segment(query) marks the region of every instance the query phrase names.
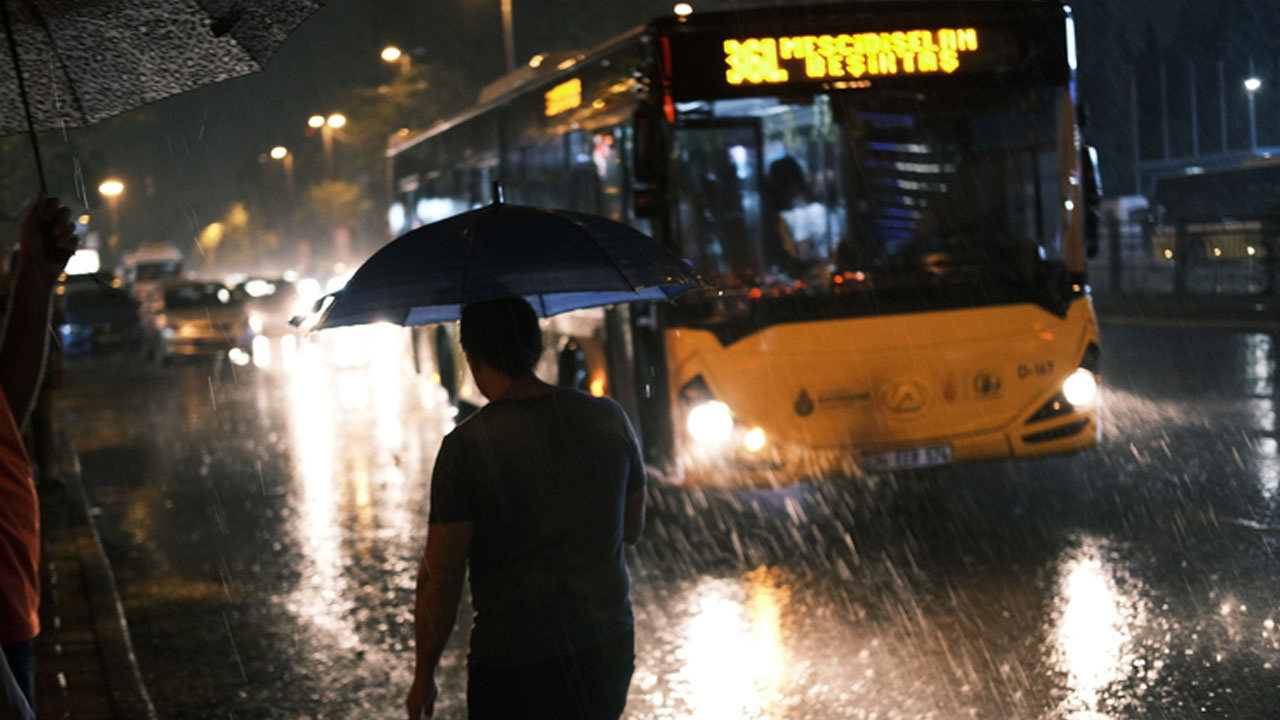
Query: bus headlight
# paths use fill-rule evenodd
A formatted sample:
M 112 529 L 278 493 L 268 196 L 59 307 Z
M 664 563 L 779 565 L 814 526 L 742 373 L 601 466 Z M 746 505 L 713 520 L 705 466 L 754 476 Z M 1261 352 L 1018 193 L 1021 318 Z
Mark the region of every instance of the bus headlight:
M 1079 368 L 1074 372 L 1063 382 L 1062 391 L 1063 395 L 1072 406 L 1079 407 L 1089 405 L 1096 400 L 1098 392 L 1098 382 L 1093 372 L 1084 368 Z
M 754 427 L 743 435 L 743 446 L 750 452 L 754 453 L 764 448 L 767 442 L 765 431 L 760 427 Z
M 722 402 L 713 400 L 698 405 L 689 410 L 686 422 L 688 431 L 693 438 L 700 443 L 707 445 L 718 445 L 728 440 L 733 430 L 733 418 L 728 406 Z

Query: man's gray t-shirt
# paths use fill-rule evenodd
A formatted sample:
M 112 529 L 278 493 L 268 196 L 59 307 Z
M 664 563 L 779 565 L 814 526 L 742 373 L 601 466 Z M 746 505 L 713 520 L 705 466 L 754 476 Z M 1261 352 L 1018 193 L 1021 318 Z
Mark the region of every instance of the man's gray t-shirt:
M 468 560 L 474 617 L 469 660 L 472 665 L 513 666 L 561 655 L 610 640 L 631 629 L 634 623 L 629 596 L 629 579 L 623 553 L 623 532 L 626 495 L 644 488 L 645 476 L 639 448 L 628 418 L 616 402 L 567 388 L 546 395 L 491 402 L 445 437 L 432 474 L 429 522 L 434 523 L 473 522 L 473 537 Z

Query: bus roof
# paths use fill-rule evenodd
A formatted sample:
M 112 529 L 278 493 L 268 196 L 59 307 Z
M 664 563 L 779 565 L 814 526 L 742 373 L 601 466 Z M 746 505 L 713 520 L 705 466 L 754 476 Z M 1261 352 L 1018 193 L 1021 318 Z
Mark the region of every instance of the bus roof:
M 426 129 L 408 136 L 403 140 L 389 144 L 385 154 L 391 157 L 473 118 L 477 117 L 509 100 L 511 96 L 539 87 L 551 85 L 575 73 L 582 66 L 598 60 L 616 51 L 619 47 L 639 39 L 647 32 L 649 26 L 638 26 L 588 51 L 568 53 L 567 57 L 559 54 L 546 54 L 560 62 L 545 64 L 545 68 L 519 68 L 488 85 L 476 104 L 452 117 L 441 120 Z M 508 84 L 503 92 L 495 96 L 490 86 L 497 86 Z
M 1164 206 L 1165 225 L 1181 222 L 1210 222 L 1230 218 L 1245 220 L 1280 215 L 1280 164 L 1260 163 L 1202 171 L 1198 173 L 1164 176 L 1157 179 L 1154 194 L 1154 203 Z
M 661 54 L 674 55 L 680 70 L 671 73 L 669 89 L 677 100 L 706 97 L 733 97 L 791 92 L 824 93 L 832 84 L 802 79 L 785 87 L 725 87 L 725 41 L 730 35 L 737 37 L 792 35 L 786 39 L 852 38 L 832 33 L 898 34 L 930 28 L 987 24 L 1002 31 L 990 37 L 998 50 L 987 52 L 986 59 L 975 68 L 980 72 L 1014 73 L 1015 77 L 1038 75 L 1061 79 L 1068 50 L 1060 29 L 1055 36 L 1031 36 L 1040 41 L 1047 37 L 1063 43 L 1062 52 L 1047 52 L 1041 45 L 1030 46 L 1024 37 L 1041 26 L 1038 21 L 1059 24 L 1070 17 L 1070 8 L 1055 0 L 975 0 L 958 5 L 952 0 L 871 0 L 859 3 L 831 3 L 781 7 L 775 6 L 697 13 L 684 17 L 666 15 L 615 37 L 590 50 L 571 54 L 553 68 L 521 68 L 489 84 L 479 103 L 424 130 L 392 138 L 384 154 L 390 158 L 533 90 L 553 87 L 628 45 L 662 37 L 665 46 Z M 849 20 L 843 25 L 832 23 L 833 18 Z
M 182 261 L 184 257 L 182 251 L 174 245 L 145 245 L 127 253 L 122 257 L 125 265 L 147 262 L 165 262 Z

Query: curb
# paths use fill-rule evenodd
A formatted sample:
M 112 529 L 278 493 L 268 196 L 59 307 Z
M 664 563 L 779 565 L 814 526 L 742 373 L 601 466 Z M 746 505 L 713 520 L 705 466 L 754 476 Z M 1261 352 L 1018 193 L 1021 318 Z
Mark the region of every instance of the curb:
M 113 572 L 93 517 L 92 507 L 82 479 L 79 456 L 69 439 L 64 439 L 63 445 L 65 496 L 69 520 L 66 530 L 70 532 L 81 571 L 84 591 L 88 603 L 89 627 L 75 629 L 92 633 L 112 718 L 159 720 L 156 711 L 144 684 L 133 647 L 131 636 Z
M 1187 318 L 1099 313 L 1098 321 L 1105 325 L 1132 327 L 1143 327 L 1196 330 L 1219 330 L 1237 332 L 1280 333 L 1280 320 L 1275 320 L 1240 318 Z
M 1112 296 L 1101 298 L 1094 296 L 1094 309 L 1100 323 L 1121 326 L 1139 326 L 1193 329 L 1215 329 L 1244 332 L 1275 332 L 1280 330 L 1280 309 L 1272 299 L 1252 298 L 1239 298 L 1198 303 L 1189 303 L 1172 298 L 1155 298 L 1148 296 Z

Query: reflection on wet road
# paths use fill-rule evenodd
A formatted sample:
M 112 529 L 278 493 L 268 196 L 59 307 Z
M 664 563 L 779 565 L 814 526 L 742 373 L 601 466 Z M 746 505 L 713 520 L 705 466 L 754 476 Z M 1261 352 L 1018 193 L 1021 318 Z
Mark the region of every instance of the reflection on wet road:
M 1266 335 L 1104 328 L 1105 442 L 1097 452 L 1027 463 L 965 466 L 934 474 L 803 485 L 772 491 L 691 491 L 655 486 L 647 535 L 630 555 L 637 617 L 637 668 L 628 705 L 629 718 L 989 718 L 1272 717 L 1280 699 L 1277 569 L 1280 517 L 1275 338 Z M 117 356 L 72 365 L 61 402 L 118 578 L 143 673 L 163 718 L 399 718 L 411 671 L 412 591 L 423 539 L 429 469 L 452 415 L 428 368 L 415 368 L 404 329 L 368 328 L 320 336 L 318 343 L 274 342 L 250 369 L 191 364 L 162 369 Z M 462 718 L 466 632 L 457 632 L 444 661 L 439 718 Z

